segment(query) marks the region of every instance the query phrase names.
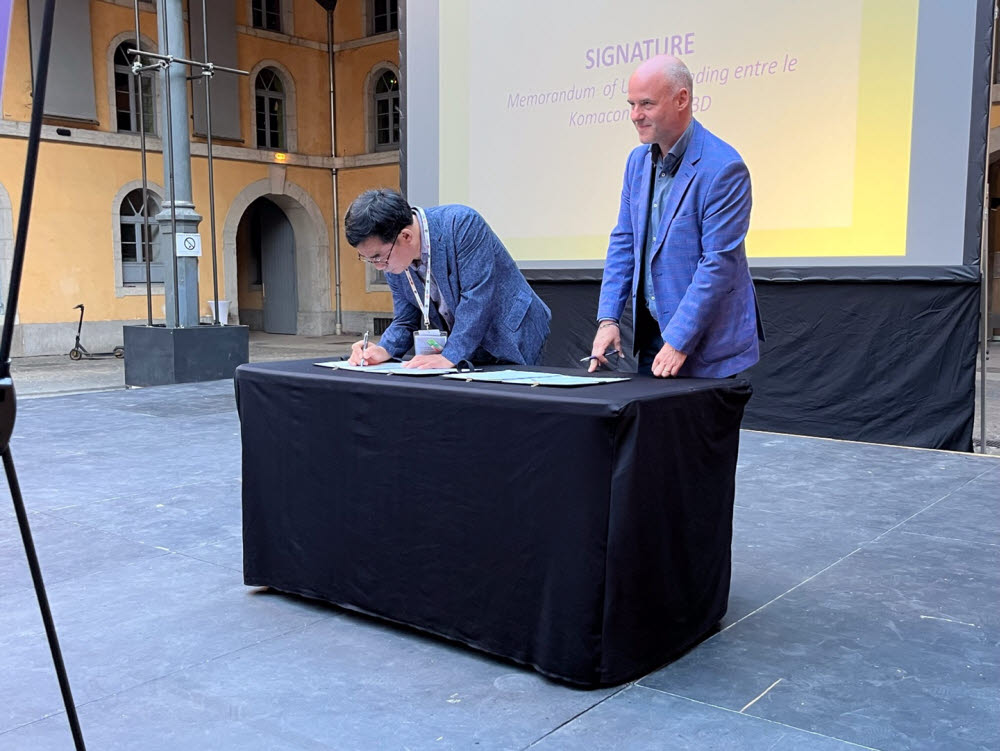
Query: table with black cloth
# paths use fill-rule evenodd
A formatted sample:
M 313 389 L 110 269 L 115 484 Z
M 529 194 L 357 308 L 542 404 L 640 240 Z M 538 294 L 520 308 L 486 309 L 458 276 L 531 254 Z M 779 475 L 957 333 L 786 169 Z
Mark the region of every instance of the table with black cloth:
M 628 381 L 572 389 L 330 370 L 309 361 L 245 364 L 236 370 L 235 385 L 242 430 L 244 583 L 315 598 L 414 627 L 531 666 L 550 677 L 585 686 L 617 684 L 641 676 L 680 653 L 713 628 L 726 611 L 730 581 L 733 499 L 741 417 L 752 389 L 746 380 L 665 380 L 634 376 Z M 559 368 L 531 368 L 553 372 L 582 373 Z

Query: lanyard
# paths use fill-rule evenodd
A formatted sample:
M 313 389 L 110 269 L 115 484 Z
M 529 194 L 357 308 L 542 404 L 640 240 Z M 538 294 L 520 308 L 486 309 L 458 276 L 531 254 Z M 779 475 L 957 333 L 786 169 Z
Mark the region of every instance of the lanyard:
M 415 207 L 414 211 L 421 226 L 421 232 L 422 246 L 427 248 L 427 269 L 424 281 L 424 296 L 422 301 L 417 291 L 409 269 L 404 269 L 410 287 L 418 306 L 421 310 L 424 330 L 430 329 L 429 311 L 430 307 L 431 265 L 431 245 L 429 229 L 425 212 L 422 208 Z

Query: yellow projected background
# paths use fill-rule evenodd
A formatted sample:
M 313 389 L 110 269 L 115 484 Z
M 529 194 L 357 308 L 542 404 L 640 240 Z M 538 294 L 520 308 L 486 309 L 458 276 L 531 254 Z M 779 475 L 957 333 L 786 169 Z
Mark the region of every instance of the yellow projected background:
M 918 0 L 764 0 L 725 8 L 672 4 L 667 13 L 661 0 L 577 2 L 573 0 L 469 0 L 440 2 L 440 203 L 467 203 L 483 213 L 519 261 L 602 260 L 616 219 L 626 155 L 639 142 L 627 114 L 627 78 L 645 54 L 673 47 L 695 75 L 696 118 L 739 151 L 750 168 L 755 200 L 746 251 L 753 258 L 905 255 Z

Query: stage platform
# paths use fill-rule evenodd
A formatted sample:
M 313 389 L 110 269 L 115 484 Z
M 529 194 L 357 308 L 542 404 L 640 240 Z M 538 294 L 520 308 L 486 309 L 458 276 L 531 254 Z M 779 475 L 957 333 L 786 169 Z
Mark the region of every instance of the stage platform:
M 998 749 L 1000 742 L 1000 458 L 743 431 L 741 436 L 729 609 L 718 630 L 683 656 L 629 685 L 580 691 L 474 651 L 316 602 L 243 587 L 241 570 L 240 439 L 231 381 L 24 399 L 11 444 L 88 749 L 198 749 L 624 749 Z M 0 516 L 0 750 L 71 749 L 72 745 L 6 486 Z

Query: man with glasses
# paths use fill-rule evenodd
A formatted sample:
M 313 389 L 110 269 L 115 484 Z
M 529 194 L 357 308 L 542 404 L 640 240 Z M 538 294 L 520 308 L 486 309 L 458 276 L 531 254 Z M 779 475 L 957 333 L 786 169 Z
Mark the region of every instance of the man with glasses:
M 414 335 L 426 329 L 444 332 L 438 354 L 418 354 L 406 363 L 407 367 L 426 368 L 450 367 L 465 359 L 477 364 L 537 364 L 549 332 L 550 311 L 528 284 L 498 237 L 475 210 L 457 204 L 424 209 L 410 206 L 400 193 L 390 189 L 367 190 L 350 205 L 345 218 L 345 231 L 349 243 L 358 250 L 359 259 L 384 271 L 393 297 L 394 318 L 377 345 L 353 344 L 350 363 L 372 365 L 405 355 L 414 344 Z

